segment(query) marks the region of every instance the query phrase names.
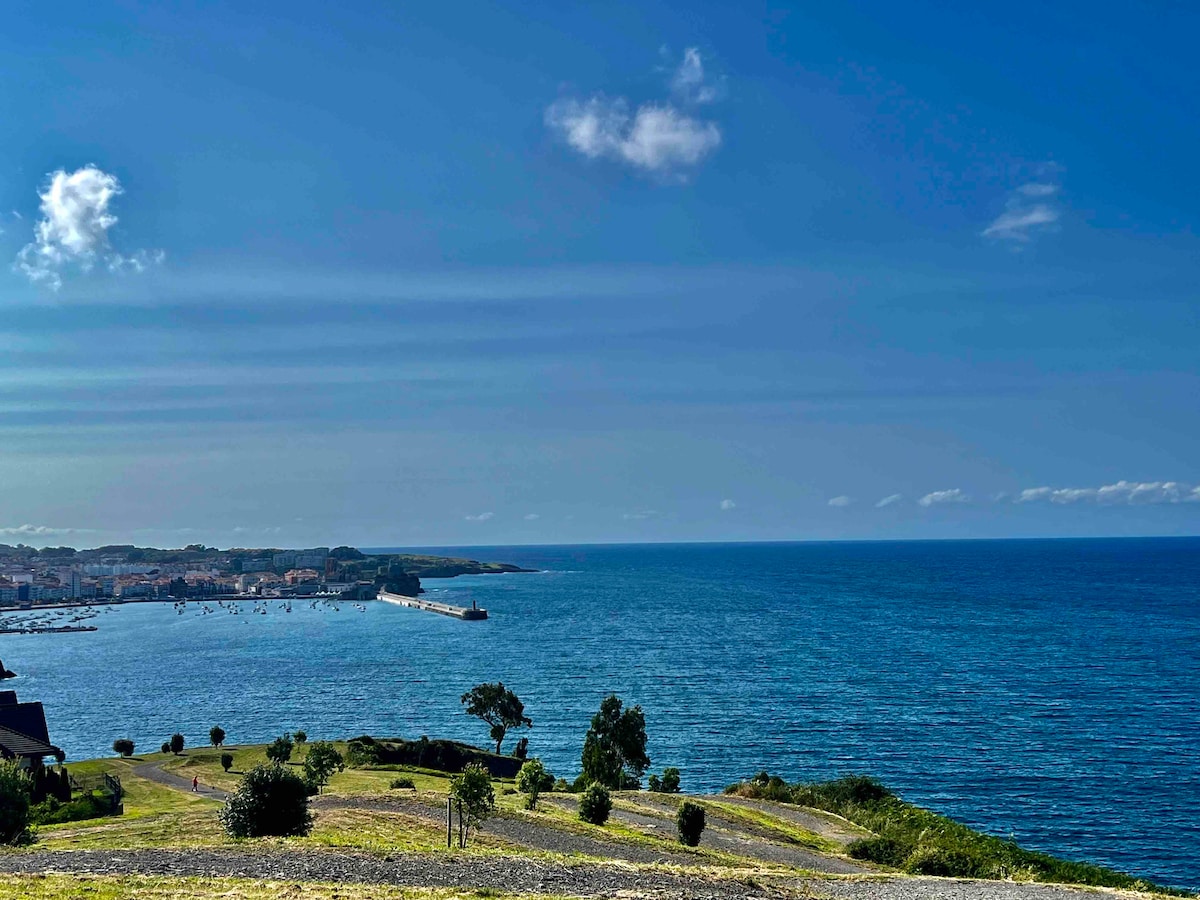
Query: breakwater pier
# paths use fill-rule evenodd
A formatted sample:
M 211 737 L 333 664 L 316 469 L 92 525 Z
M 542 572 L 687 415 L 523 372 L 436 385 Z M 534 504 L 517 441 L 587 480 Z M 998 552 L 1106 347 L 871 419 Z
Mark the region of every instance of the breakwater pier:
M 463 620 L 483 620 L 488 618 L 487 610 L 476 607 L 461 607 L 392 593 L 381 590 L 378 594 L 379 600 L 416 609 L 419 609 Z

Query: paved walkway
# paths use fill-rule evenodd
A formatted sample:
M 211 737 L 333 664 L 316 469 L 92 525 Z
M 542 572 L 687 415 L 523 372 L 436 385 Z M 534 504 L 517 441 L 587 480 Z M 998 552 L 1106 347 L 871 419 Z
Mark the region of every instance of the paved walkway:
M 164 771 L 158 764 L 150 763 L 144 763 L 133 768 L 132 772 L 135 776 L 188 793 L 192 793 L 192 780 L 187 778 Z M 199 795 L 223 802 L 227 798 L 228 793 L 218 788 L 201 783 L 197 792 Z

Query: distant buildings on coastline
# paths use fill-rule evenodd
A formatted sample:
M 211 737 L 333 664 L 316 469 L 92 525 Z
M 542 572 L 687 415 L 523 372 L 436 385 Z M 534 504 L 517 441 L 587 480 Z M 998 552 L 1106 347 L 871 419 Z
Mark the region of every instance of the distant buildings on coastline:
M 343 571 L 326 546 L 301 550 L 287 550 L 255 557 L 238 557 L 225 553 L 208 560 L 187 559 L 174 562 L 132 562 L 125 556 L 78 561 L 66 555 L 67 548 L 6 548 L 14 552 L 0 556 L 0 607 L 30 607 L 38 605 L 105 600 L 200 598 L 234 594 L 289 596 L 353 590 L 363 574 L 356 570 Z

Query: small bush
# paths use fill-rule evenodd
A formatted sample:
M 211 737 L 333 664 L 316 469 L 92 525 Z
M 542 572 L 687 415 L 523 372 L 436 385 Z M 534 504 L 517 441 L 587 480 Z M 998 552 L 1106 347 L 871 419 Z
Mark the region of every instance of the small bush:
M 170 737 L 169 744 L 170 752 L 175 755 L 179 755 L 183 752 L 185 745 L 185 739 L 183 735 L 177 732 Z
M 246 775 L 234 793 L 230 795 L 220 814 L 220 819 L 227 833 L 236 838 L 268 836 L 306 836 L 311 829 L 313 818 L 308 808 L 308 787 L 303 779 L 280 764 L 258 765 Z
M 214 725 L 210 730 L 210 742 L 213 747 L 219 747 L 224 743 L 226 736 L 225 730 L 218 725 Z
M 171 745 L 169 741 L 165 741 L 167 742 L 163 742 L 160 749 L 162 754 L 169 754 L 171 751 Z
M 220 760 L 222 767 L 225 772 L 228 772 L 232 766 L 234 761 L 234 756 L 230 753 L 226 752 L 221 754 Z
M 551 791 L 558 793 L 567 793 L 571 791 L 571 785 L 564 778 L 559 778 L 554 781 Z
M 579 803 L 579 817 L 584 821 L 596 825 L 604 825 L 608 819 L 612 808 L 612 802 L 609 790 L 596 782 L 586 788 L 580 798 Z
M 705 825 L 705 811 L 703 807 L 691 801 L 684 801 L 678 808 L 676 819 L 677 829 L 680 842 L 693 848 L 699 844 Z
M 668 767 L 664 769 L 661 784 L 662 791 L 666 793 L 678 793 L 680 790 L 680 772 L 678 768 L 674 767 Z
M 895 868 L 903 868 L 911 852 L 911 846 L 887 837 L 873 837 L 856 840 L 850 843 L 847 849 L 849 855 L 853 858 Z
M 526 761 L 518 774 L 516 781 L 517 790 L 527 795 L 526 802 L 526 809 L 535 810 L 540 792 L 550 790 L 554 784 L 554 776 L 546 770 L 540 759 L 534 758 Z
M 572 783 L 570 789 L 571 793 L 582 793 L 594 782 L 585 774 L 580 774 Z
M 29 831 L 30 819 L 30 802 L 32 785 L 28 776 L 20 767 L 16 760 L 0 762 L 0 844 L 20 844 L 27 843 L 32 839 Z
M 135 745 L 133 741 L 125 738 L 114 740 L 112 747 L 113 751 L 126 758 L 132 756 L 135 749 Z
M 415 784 L 412 778 L 408 777 L 399 777 L 391 780 L 389 787 L 395 789 L 410 789 L 415 790 Z

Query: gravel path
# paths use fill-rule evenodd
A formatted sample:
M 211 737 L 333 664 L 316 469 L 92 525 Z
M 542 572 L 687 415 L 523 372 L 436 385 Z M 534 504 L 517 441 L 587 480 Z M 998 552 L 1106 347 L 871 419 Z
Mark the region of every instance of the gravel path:
M 334 882 L 468 888 L 587 897 L 613 897 L 623 893 L 673 900 L 735 900 L 739 898 L 808 897 L 836 900 L 1096 900 L 1097 894 L 1086 890 L 1032 884 L 931 879 L 880 879 L 862 880 L 783 878 L 760 876 L 747 880 L 715 879 L 664 870 L 636 869 L 621 865 L 569 864 L 517 857 L 422 854 L 394 854 L 385 858 L 334 852 L 240 852 L 236 850 L 155 850 L 111 851 L 20 851 L 0 853 L 0 872 L 33 874 L 58 873 L 195 877 L 236 877 L 269 880 Z
M 186 792 L 192 792 L 192 780 L 166 772 L 159 765 L 151 763 L 144 763 L 132 768 L 132 775 L 178 790 Z M 198 793 L 203 796 L 220 801 L 224 801 L 228 795 L 224 790 L 200 783 Z
M 523 817 L 500 813 L 488 819 L 478 831 L 521 847 L 550 852 L 618 860 L 635 863 L 696 863 L 696 858 L 683 852 L 669 853 L 618 841 L 611 841 L 546 825 Z M 416 797 L 341 797 L 323 796 L 314 803 L 314 809 L 331 808 L 344 808 L 407 814 L 445 828 L 444 806 L 433 806 Z
M 789 844 L 779 843 L 734 820 L 718 816 L 715 812 L 708 817 L 708 824 L 701 836 L 700 846 L 769 864 L 790 866 L 816 872 L 832 874 L 852 874 L 866 871 L 863 867 Z M 658 807 L 662 811 L 658 814 L 633 811 L 614 806 L 610 818 L 631 827 L 673 840 L 676 832 L 674 816 L 678 801 L 648 799 L 639 795 L 636 803 Z M 572 811 L 577 810 L 577 798 L 555 795 L 546 799 Z
M 847 844 L 854 840 L 870 834 L 867 830 L 833 815 L 808 810 L 803 808 L 740 797 L 733 795 L 718 794 L 705 796 L 701 798 L 757 810 L 788 821 L 828 839 L 841 844 Z

